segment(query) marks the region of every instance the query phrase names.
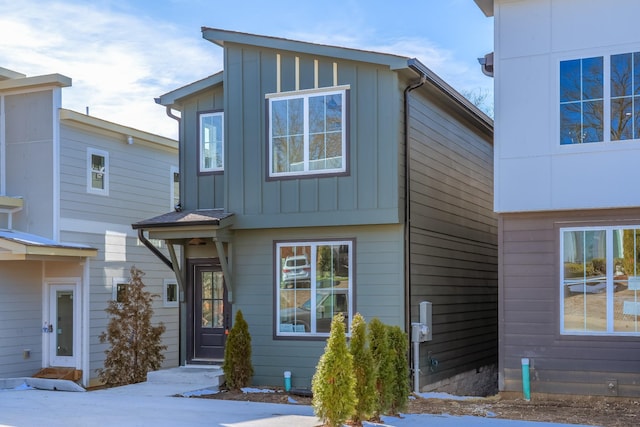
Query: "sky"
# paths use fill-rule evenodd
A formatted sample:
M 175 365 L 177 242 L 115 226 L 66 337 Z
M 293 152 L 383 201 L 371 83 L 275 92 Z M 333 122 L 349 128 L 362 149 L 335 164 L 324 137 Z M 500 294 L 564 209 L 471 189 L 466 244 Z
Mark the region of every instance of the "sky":
M 461 93 L 486 96 L 492 106 L 493 80 L 482 73 L 477 60 L 493 50 L 493 18 L 485 17 L 473 0 L 273 0 L 38 0 L 0 0 L 0 66 L 30 76 L 58 73 L 72 78 L 72 87 L 62 89 L 62 107 L 84 113 L 115 123 L 177 139 L 177 123 L 165 114 L 165 108 L 154 103 L 154 98 L 222 70 L 222 48 L 202 38 L 201 26 L 393 54 L 416 58 Z

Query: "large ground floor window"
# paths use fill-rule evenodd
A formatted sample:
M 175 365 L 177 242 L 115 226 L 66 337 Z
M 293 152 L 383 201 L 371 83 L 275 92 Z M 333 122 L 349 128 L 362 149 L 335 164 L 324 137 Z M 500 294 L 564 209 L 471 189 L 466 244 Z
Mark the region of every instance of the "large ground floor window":
M 344 315 L 347 328 L 349 331 L 353 308 L 353 283 L 352 274 L 353 240 L 344 241 L 292 242 L 276 242 L 276 335 L 281 336 L 303 336 L 316 335 L 325 336 L 329 334 L 331 321 L 336 314 L 340 313 Z
M 640 335 L 640 226 L 617 227 L 569 228 L 560 230 L 561 256 L 561 334 L 590 334 Z

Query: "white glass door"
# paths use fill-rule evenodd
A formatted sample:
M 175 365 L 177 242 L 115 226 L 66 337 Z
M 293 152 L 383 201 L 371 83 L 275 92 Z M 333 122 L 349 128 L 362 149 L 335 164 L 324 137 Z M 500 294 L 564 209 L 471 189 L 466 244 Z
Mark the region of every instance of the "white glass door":
M 65 367 L 76 367 L 76 332 L 78 315 L 75 291 L 75 285 L 71 284 L 58 284 L 50 286 L 50 316 L 49 339 L 50 366 Z

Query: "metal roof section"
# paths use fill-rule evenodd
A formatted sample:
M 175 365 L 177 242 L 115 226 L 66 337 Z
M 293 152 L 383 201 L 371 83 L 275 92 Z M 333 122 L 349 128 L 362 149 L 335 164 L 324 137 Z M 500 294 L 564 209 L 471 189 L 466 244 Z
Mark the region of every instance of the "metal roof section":
M 11 78 L 3 80 L 0 80 L 0 91 L 3 91 L 15 89 L 21 89 L 29 87 L 69 87 L 73 84 L 71 78 L 56 73 L 52 74 L 30 77 L 25 77 Z
M 143 141 L 166 149 L 178 151 L 178 141 L 140 130 L 108 121 L 92 116 L 62 108 L 59 110 L 61 121 L 73 124 L 88 126 L 94 129 L 121 134 L 123 143 L 132 144 Z
M 0 230 L 0 261 L 41 260 L 45 260 L 51 257 L 96 257 L 98 250 L 89 246 L 78 244 L 61 243 L 44 237 L 12 230 Z
M 206 27 L 201 27 L 203 38 L 223 47 L 226 42 L 242 44 L 309 54 L 370 63 L 384 65 L 388 65 L 391 70 L 403 69 L 407 67 L 407 57 L 370 51 L 305 42 L 282 38 L 245 33 Z
M 224 71 L 220 71 L 212 75 L 169 92 L 155 99 L 155 102 L 160 105 L 167 106 L 180 110 L 180 109 L 176 104 L 182 99 L 223 83 Z

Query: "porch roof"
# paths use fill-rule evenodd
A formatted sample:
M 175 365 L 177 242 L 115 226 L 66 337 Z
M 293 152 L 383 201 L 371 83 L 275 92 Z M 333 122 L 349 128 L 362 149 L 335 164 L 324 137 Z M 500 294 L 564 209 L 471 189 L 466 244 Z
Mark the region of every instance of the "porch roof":
M 132 224 L 132 229 L 148 231 L 151 238 L 168 239 L 173 239 L 197 237 L 219 237 L 219 231 L 232 226 L 234 221 L 234 214 L 221 209 L 202 209 L 200 210 L 177 210 Z
M 0 261 L 38 260 L 49 259 L 56 257 L 94 257 L 98 254 L 96 249 L 86 245 L 65 243 L 61 243 L 44 237 L 18 231 L 14 230 L 0 230 Z

